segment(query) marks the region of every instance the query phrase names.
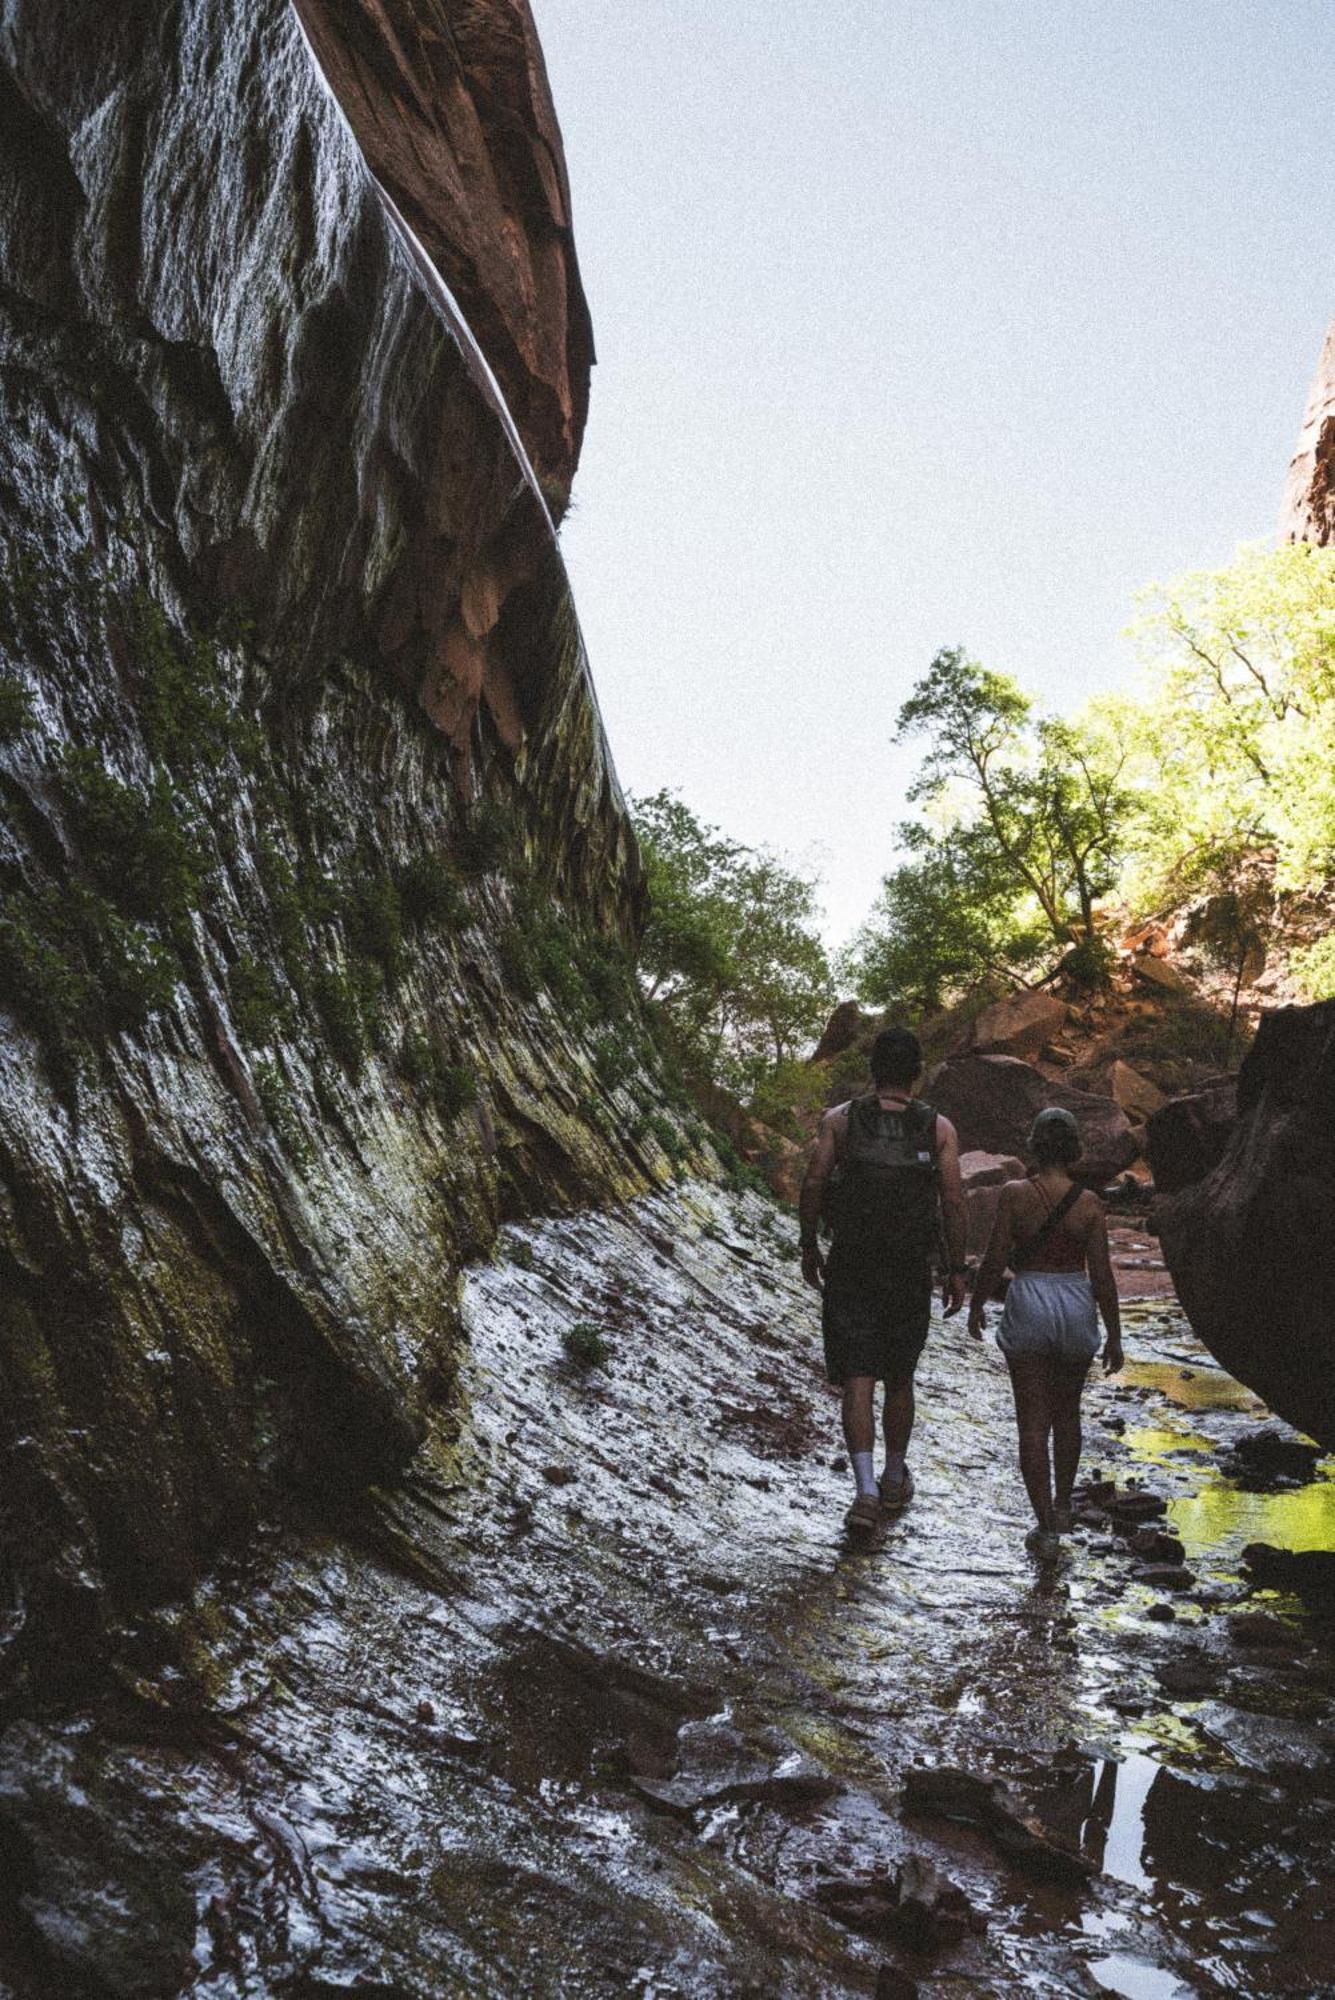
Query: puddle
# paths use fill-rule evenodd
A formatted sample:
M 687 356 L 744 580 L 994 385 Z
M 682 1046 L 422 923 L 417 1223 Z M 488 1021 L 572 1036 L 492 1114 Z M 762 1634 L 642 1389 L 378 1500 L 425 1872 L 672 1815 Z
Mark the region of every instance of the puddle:
M 1173 1974 L 1122 1953 L 1114 1953 L 1089 1963 L 1089 1970 L 1102 1989 L 1130 2000 L 1171 2000 L 1190 1991 Z
M 1171 1501 L 1168 1515 L 1183 1542 L 1188 1558 L 1209 1558 L 1217 1563 L 1233 1557 L 1250 1542 L 1260 1541 L 1297 1551 L 1335 1548 L 1335 1480 L 1326 1479 L 1294 1490 L 1264 1493 L 1243 1490 L 1226 1481 L 1208 1484 L 1198 1493 Z
M 1220 1369 L 1209 1364 L 1185 1366 L 1181 1362 L 1128 1360 L 1116 1380 L 1127 1386 L 1153 1389 L 1184 1409 L 1199 1411 L 1221 1410 L 1266 1413 L 1265 1405 L 1251 1392 Z
M 1120 1762 L 1105 1760 L 1096 1771 L 1093 1804 L 1081 1845 L 1101 1862 L 1103 1872 L 1135 1888 L 1149 1888 L 1153 1881 L 1144 1864 L 1145 1808 L 1151 1787 L 1162 1772 L 1157 1761 L 1141 1751 L 1132 1751 Z

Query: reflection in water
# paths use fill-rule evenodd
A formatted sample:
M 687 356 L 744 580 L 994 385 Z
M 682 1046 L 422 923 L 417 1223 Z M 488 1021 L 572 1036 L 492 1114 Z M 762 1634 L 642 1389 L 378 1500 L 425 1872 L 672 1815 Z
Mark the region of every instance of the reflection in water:
M 1240 1490 L 1229 1484 L 1209 1485 L 1198 1493 L 1171 1501 L 1169 1510 L 1172 1521 L 1182 1539 L 1189 1558 L 1207 1552 L 1218 1559 L 1253 1541 L 1269 1542 L 1291 1550 L 1329 1549 L 1335 1547 L 1335 1481 L 1321 1481 L 1295 1490 L 1267 1493 Z
M 1265 1406 L 1258 1397 L 1219 1368 L 1207 1363 L 1184 1368 L 1179 1362 L 1128 1360 L 1117 1379 L 1120 1384 L 1154 1389 L 1179 1406 L 1192 1410 L 1232 1410 L 1265 1412 Z
M 1121 1953 L 1112 1953 L 1102 1958 L 1090 1962 L 1089 1969 L 1102 1989 L 1128 2000 L 1168 2000 L 1190 1991 L 1172 1974 Z

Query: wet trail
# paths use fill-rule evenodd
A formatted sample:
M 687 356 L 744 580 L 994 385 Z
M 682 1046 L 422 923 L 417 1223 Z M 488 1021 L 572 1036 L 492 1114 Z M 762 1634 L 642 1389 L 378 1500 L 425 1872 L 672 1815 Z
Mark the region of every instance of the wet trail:
M 1335 1993 L 1335 1907 L 1326 1877 L 1335 1825 L 1332 1629 L 1296 1599 L 1249 1589 L 1240 1553 L 1251 1540 L 1331 1547 L 1335 1485 L 1324 1473 L 1269 1493 L 1240 1488 L 1223 1455 L 1260 1418 L 1253 1399 L 1213 1368 L 1167 1301 L 1129 1311 L 1127 1379 L 1090 1391 L 1086 1469 L 1164 1500 L 1139 1533 L 1180 1536 L 1190 1575 L 1116 1532 L 1111 1488 L 1054 1565 L 1029 1558 L 1004 1367 L 954 1327 L 936 1328 L 921 1373 L 913 1507 L 869 1548 L 849 1549 L 840 1529 L 848 1482 L 811 1299 L 793 1279 L 792 1226 L 756 1197 L 698 1188 L 624 1213 L 520 1227 L 468 1285 L 469 1353 L 455 1425 L 426 1448 L 405 1488 L 355 1511 L 338 1537 L 284 1528 L 258 1560 L 219 1576 L 192 1606 L 128 1630 L 116 1699 L 11 1725 L 0 1746 L 0 1809 L 23 1868 L 0 1974 L 16 1994 L 68 1993 L 678 1995 Z M 607 1341 L 605 1367 L 571 1360 L 565 1338 L 580 1325 Z

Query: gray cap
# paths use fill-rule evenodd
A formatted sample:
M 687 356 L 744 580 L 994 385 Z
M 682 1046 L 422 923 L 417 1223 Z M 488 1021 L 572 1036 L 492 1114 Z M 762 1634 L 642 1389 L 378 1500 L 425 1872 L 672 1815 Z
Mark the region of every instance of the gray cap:
M 1062 1106 L 1047 1106 L 1037 1114 L 1031 1125 L 1028 1136 L 1028 1143 L 1031 1149 L 1041 1134 L 1056 1129 L 1065 1130 L 1079 1138 L 1079 1128 L 1075 1115 Z

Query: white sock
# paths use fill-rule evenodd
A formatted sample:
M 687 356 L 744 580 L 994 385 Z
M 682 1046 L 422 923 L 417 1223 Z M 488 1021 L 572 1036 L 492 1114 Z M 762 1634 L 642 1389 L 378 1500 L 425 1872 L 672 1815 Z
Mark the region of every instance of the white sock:
M 855 1452 L 851 1455 L 858 1496 L 863 1497 L 867 1496 L 874 1497 L 878 1494 L 874 1468 L 874 1452 Z
M 898 1484 L 902 1482 L 905 1469 L 906 1454 L 902 1451 L 897 1452 L 887 1449 L 885 1472 L 888 1480 L 893 1484 Z

